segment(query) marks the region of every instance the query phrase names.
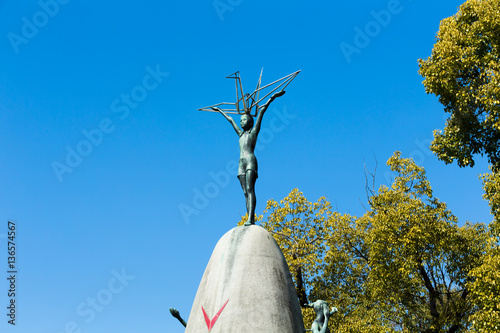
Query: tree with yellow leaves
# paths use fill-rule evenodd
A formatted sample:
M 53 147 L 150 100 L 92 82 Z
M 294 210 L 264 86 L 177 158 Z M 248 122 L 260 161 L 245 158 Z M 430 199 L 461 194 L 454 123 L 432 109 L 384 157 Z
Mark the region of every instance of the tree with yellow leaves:
M 471 320 L 472 324 L 472 331 L 481 332 L 489 332 L 500 331 L 500 248 L 499 244 L 500 238 L 500 173 L 493 172 L 482 175 L 484 194 L 484 199 L 488 200 L 491 208 L 491 212 L 494 217 L 493 221 L 490 225 L 490 237 L 488 246 L 488 250 L 483 259 L 483 264 L 475 268 L 471 271 L 470 275 L 473 280 L 470 284 L 471 294 L 477 310 L 472 316 Z
M 469 0 L 460 6 L 456 14 L 441 21 L 435 44 L 430 57 L 425 60 L 420 60 L 420 73 L 424 78 L 424 85 L 427 92 L 435 94 L 451 115 L 443 131 L 435 131 L 431 149 L 443 162 L 450 163 L 456 160 L 460 167 L 473 166 L 475 154 L 486 155 L 491 165 L 491 173 L 482 175 L 485 200 L 489 202 L 494 219 L 490 225 L 490 237 L 487 250 L 481 260 L 483 263 L 470 271 L 468 285 L 475 311 L 470 318 L 472 331 L 489 332 L 500 330 L 500 261 L 500 120 L 500 0 Z
M 449 164 L 456 160 L 459 166 L 474 166 L 474 154 L 486 155 L 495 170 L 500 169 L 500 0 L 469 0 L 461 5 L 457 13 L 451 17 L 442 20 L 431 55 L 428 59 L 419 61 L 420 73 L 424 78 L 423 83 L 427 92 L 438 96 L 446 111 L 451 114 L 443 131 L 435 131 L 431 148 L 438 158 Z
M 380 306 L 400 329 L 412 332 L 455 332 L 469 328 L 469 317 L 474 310 L 468 285 L 471 281 L 470 271 L 481 264 L 487 241 L 487 231 L 484 225 L 467 223 L 461 227 L 457 226 L 457 218 L 447 209 L 446 204 L 435 198 L 423 168 L 416 165 L 411 159 L 401 158 L 401 153 L 397 152 L 386 162 L 397 175 L 391 187 L 381 186 L 377 194 L 370 198 L 371 210 L 362 217 L 370 227 L 368 238 L 370 266 L 368 282 L 372 296 L 380 301 Z
M 471 300 L 469 286 L 473 279 L 468 273 L 481 265 L 487 241 L 487 231 L 483 224 L 457 226 L 457 220 L 444 204 L 434 197 L 424 169 L 418 166 L 410 159 L 403 158 L 397 151 L 388 161 L 388 166 L 398 174 L 391 187 L 383 186 L 369 198 L 369 210 L 360 218 L 331 211 L 330 203 L 323 197 L 311 204 L 296 188 L 280 202 L 269 200 L 262 225 L 272 233 L 283 252 L 290 268 L 301 305 L 322 298 L 340 311 L 331 317 L 330 330 L 337 332 L 456 332 L 470 326 L 470 316 L 477 310 Z M 303 309 L 306 326 L 314 320 L 314 314 Z

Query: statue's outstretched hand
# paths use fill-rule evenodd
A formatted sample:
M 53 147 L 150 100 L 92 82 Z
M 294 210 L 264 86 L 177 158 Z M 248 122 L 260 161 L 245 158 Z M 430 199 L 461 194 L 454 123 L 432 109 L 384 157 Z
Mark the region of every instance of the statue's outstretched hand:
M 212 108 L 211 106 L 212 110 L 220 112 L 222 112 L 222 110 L 220 108 L 212 106 Z
M 273 94 L 271 98 L 274 99 L 283 95 L 284 95 L 286 91 L 282 90 L 282 91 L 277 92 Z
M 179 312 L 178 310 L 174 308 L 170 308 L 169 310 L 173 317 L 178 318 L 179 316 Z

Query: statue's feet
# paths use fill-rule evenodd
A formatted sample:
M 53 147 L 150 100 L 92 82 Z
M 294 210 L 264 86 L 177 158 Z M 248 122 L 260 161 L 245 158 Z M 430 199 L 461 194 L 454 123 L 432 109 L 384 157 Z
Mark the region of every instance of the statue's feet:
M 246 226 L 255 225 L 255 222 L 253 221 L 248 221 L 243 224 Z

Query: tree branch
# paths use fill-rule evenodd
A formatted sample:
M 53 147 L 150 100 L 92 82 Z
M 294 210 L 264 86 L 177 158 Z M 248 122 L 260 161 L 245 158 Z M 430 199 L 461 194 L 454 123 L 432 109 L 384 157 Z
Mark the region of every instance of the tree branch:
M 422 260 L 418 260 L 418 268 L 422 278 L 423 278 L 425 286 L 429 292 L 429 304 L 431 315 L 436 319 L 440 316 L 439 312 L 437 310 L 436 306 L 437 294 L 438 294 L 433 286 L 431 281 L 423 265 L 423 264 Z

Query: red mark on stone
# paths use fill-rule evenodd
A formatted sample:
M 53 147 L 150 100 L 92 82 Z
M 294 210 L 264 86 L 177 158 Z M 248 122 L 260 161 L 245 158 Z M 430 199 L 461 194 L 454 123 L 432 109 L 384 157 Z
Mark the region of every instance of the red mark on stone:
M 208 331 L 209 333 L 215 324 L 218 318 L 222 312 L 229 300 L 226 301 L 226 302 L 213 318 L 210 320 L 203 307 L 202 305 L 202 309 L 203 313 L 208 329 Z

